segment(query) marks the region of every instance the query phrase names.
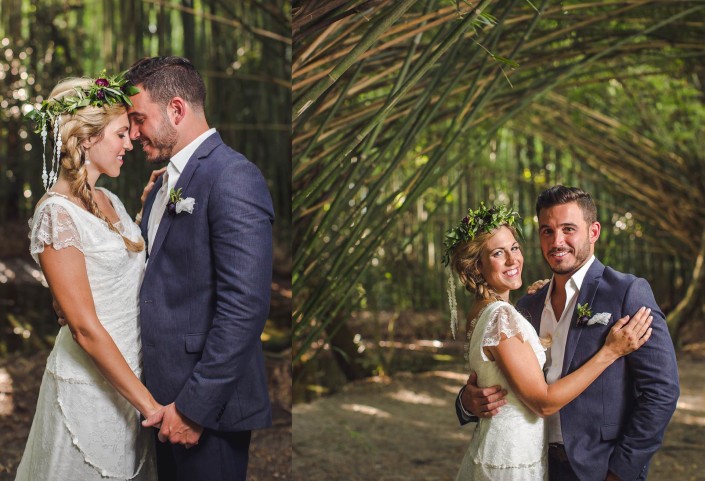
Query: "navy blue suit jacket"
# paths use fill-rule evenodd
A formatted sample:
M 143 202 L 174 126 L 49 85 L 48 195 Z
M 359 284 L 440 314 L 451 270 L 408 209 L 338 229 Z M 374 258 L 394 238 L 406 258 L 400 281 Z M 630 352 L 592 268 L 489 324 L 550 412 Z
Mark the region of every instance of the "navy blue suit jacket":
M 612 315 L 608 325 L 576 326 L 577 306 L 573 314 L 566 344 L 562 376 L 569 374 L 585 363 L 602 347 L 612 325 L 624 315 L 634 315 L 641 306 L 651 307 L 653 333 L 646 344 L 631 354 L 616 361 L 578 397 L 560 410 L 561 426 L 566 451 L 572 467 L 579 479 L 586 481 L 603 481 L 609 469 L 625 481 L 645 479 L 651 457 L 660 446 L 668 423 L 675 409 L 679 393 L 678 373 L 673 345 L 663 314 L 656 303 L 651 288 L 646 280 L 605 267 L 597 258 L 588 270 L 580 290 L 578 304 L 588 303 L 593 314 L 606 312 Z M 539 333 L 541 317 L 549 285 L 534 294 L 518 300 L 517 307 Z
M 203 142 L 188 161 L 174 189 L 182 188 L 182 198 L 195 198 L 195 207 L 192 213 L 164 214 L 153 242 L 140 292 L 141 331 L 145 382 L 155 399 L 162 404 L 175 403 L 180 412 L 204 427 L 219 431 L 239 431 L 271 426 L 271 410 L 268 397 L 267 380 L 260 337 L 268 314 L 271 284 L 273 207 L 267 186 L 259 170 L 243 156 L 225 145 L 216 132 Z M 154 198 L 161 185 L 161 177 L 146 200 L 142 224 L 142 236 L 147 240 L 147 228 Z

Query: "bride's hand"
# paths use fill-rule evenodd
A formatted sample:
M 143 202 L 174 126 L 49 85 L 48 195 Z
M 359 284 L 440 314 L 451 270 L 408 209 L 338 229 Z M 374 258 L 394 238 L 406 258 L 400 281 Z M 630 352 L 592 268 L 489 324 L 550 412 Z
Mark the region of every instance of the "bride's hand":
M 541 279 L 543 280 L 538 280 L 531 284 L 527 289 L 527 295 L 533 295 L 545 285 L 550 282 L 550 279 Z
M 142 421 L 142 427 L 153 427 L 160 428 L 162 420 L 164 415 L 165 407 L 157 403 L 157 408 L 153 411 L 147 415 L 145 415 L 145 420 Z
M 143 191 L 141 198 L 141 202 L 143 206 L 149 193 L 151 192 L 158 177 L 162 175 L 166 171 L 167 167 L 162 168 L 157 170 L 152 171 L 150 178 Z
M 630 316 L 626 316 L 618 320 L 613 326 L 605 342 L 604 347 L 612 353 L 615 359 L 626 355 L 640 348 L 649 338 L 652 332 L 651 324 L 653 319 L 650 308 L 641 307 L 630 321 Z

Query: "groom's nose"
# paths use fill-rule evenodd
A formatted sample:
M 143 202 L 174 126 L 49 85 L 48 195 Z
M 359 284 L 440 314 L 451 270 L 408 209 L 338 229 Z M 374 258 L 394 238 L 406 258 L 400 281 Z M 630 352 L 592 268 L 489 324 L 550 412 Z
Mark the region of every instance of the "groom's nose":
M 564 233 L 560 232 L 560 230 L 557 230 L 553 235 L 551 241 L 551 247 L 559 247 L 564 245 L 565 236 Z
M 140 134 L 139 128 L 134 122 L 130 124 L 129 132 L 129 136 L 131 140 L 136 140 L 139 138 Z

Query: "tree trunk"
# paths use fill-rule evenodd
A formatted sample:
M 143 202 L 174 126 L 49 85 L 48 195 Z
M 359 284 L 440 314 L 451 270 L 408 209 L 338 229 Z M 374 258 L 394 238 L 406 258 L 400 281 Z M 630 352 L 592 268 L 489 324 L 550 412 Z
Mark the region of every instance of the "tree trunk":
M 704 228 L 701 238 L 700 246 L 694 267 L 691 281 L 684 297 L 672 312 L 667 316 L 667 322 L 674 344 L 678 345 L 678 335 L 681 330 L 683 325 L 690 322 L 702 322 L 700 314 L 703 307 L 703 296 L 705 292 L 705 230 Z

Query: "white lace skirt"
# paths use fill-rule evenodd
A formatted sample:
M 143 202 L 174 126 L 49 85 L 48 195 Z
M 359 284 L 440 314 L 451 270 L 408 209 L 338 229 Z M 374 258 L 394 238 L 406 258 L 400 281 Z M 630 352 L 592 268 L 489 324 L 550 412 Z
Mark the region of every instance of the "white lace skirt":
M 153 437 L 148 430 L 131 426 L 135 422 L 129 412 L 132 407 L 107 383 L 98 386 L 65 382 L 57 379 L 55 375 L 48 370 L 44 373 L 34 418 L 24 453 L 17 472 L 16 481 L 117 480 L 152 481 L 156 480 L 153 449 Z M 122 413 L 123 422 L 106 424 L 105 419 L 115 419 L 116 413 Z
M 508 404 L 499 415 L 492 419 L 483 419 L 476 425 L 472 439 L 464 456 L 455 481 L 548 481 L 547 454 L 543 419 L 525 412 Z

